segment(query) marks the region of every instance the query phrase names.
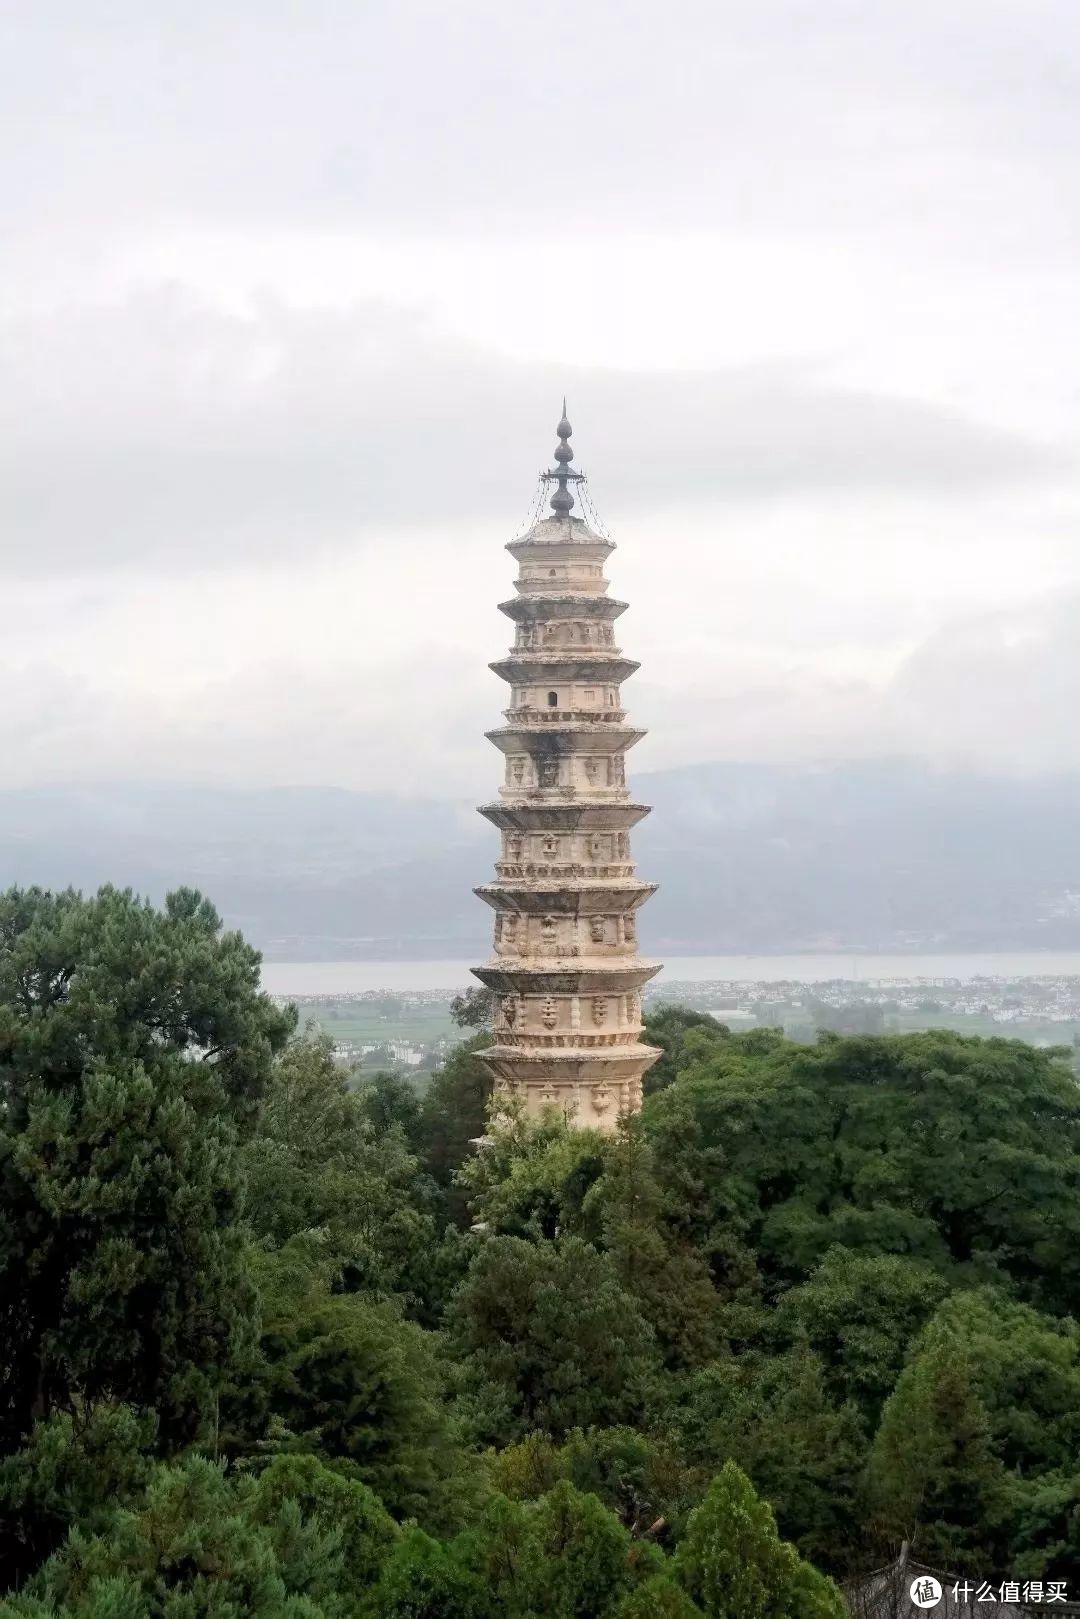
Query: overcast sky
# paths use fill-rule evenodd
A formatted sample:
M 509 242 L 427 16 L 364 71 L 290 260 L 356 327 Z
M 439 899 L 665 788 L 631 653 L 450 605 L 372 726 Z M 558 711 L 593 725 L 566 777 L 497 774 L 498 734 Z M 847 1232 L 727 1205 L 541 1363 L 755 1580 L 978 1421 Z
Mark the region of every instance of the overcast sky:
M 648 769 L 706 758 L 837 758 L 895 752 L 1006 770 L 1080 768 L 1080 13 L 1076 0 L 590 0 L 546 9 L 494 0 L 186 0 L 0 0 L 0 690 L 0 750 L 5 784 L 117 777 L 308 783 L 481 794 L 495 787 L 500 762 L 480 734 L 497 721 L 505 690 L 485 666 L 506 650 L 513 565 L 501 546 L 523 525 L 565 392 L 595 504 L 619 546 L 610 565 L 624 648 L 644 664 L 625 695 L 651 732 L 632 762 Z

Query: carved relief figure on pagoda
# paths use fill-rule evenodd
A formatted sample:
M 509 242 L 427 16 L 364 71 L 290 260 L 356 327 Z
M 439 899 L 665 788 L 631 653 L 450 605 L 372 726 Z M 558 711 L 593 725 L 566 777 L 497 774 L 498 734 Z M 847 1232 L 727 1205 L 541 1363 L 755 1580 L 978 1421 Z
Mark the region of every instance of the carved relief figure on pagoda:
M 627 605 L 610 597 L 604 568 L 615 544 L 572 514 L 584 475 L 574 469 L 565 401 L 552 470 L 540 476 L 553 490 L 550 515 L 506 546 L 518 565 L 515 597 L 499 606 L 516 627 L 509 655 L 489 666 L 510 688 L 503 724 L 486 734 L 505 759 L 498 800 L 479 810 L 501 833 L 495 881 L 475 890 L 495 910 L 494 955 L 475 975 L 496 992 L 495 1044 L 483 1054 L 501 1091 L 521 1098 L 530 1116 L 554 1106 L 579 1126 L 613 1130 L 620 1116 L 640 1108 L 643 1075 L 660 1054 L 641 1040 L 641 988 L 660 968 L 637 954 L 636 912 L 656 887 L 637 878 L 630 847 L 631 830 L 649 811 L 627 791 L 625 755 L 645 734 L 628 723 L 620 687 L 639 667 L 616 645 L 614 625 Z

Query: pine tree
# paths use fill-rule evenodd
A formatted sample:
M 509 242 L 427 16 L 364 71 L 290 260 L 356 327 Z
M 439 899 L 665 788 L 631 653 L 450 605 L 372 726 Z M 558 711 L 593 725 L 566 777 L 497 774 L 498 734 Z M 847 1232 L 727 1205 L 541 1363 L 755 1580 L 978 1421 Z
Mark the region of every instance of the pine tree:
M 242 1263 L 238 1143 L 250 1129 L 276 1051 L 284 1044 L 294 1020 L 258 991 L 259 956 L 235 934 L 224 933 L 214 908 L 191 890 L 170 895 L 163 912 L 113 888 L 92 897 L 13 890 L 0 898 L 0 1419 L 0 1456 L 14 1454 L 54 1414 L 68 1413 L 81 1429 L 101 1405 L 122 1404 L 153 1418 L 156 1446 L 168 1453 L 212 1424 L 217 1391 L 239 1346 L 251 1335 L 254 1297 Z M 23 1531 L 19 1521 L 0 1521 L 0 1575 L 18 1573 Z

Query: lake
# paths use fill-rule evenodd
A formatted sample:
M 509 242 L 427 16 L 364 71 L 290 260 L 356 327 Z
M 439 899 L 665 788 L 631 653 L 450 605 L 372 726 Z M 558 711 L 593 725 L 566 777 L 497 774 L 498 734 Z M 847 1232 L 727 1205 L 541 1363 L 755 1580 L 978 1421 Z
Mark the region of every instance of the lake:
M 1080 976 L 1080 951 L 1032 952 L 948 955 L 894 955 L 822 954 L 743 956 L 701 956 L 668 958 L 656 982 L 775 981 L 819 982 L 831 979 L 851 980 L 949 978 Z M 442 990 L 452 994 L 476 983 L 468 962 L 438 960 L 405 962 L 348 961 L 287 963 L 265 962 L 262 969 L 262 984 L 269 993 L 300 998 L 373 991 Z

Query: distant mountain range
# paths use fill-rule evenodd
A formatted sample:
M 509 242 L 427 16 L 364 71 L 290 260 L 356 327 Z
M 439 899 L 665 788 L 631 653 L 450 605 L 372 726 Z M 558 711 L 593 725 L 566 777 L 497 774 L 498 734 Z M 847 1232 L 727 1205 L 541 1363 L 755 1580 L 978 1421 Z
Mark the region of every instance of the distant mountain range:
M 655 809 L 633 836 L 640 873 L 662 885 L 642 920 L 643 944 L 650 954 L 776 953 L 805 950 L 940 951 L 1080 948 L 1080 777 L 994 778 L 937 772 L 904 760 L 817 767 L 717 763 L 635 776 L 634 793 Z M 109 784 L 0 791 L 0 882 L 91 888 L 108 880 L 157 897 L 180 883 L 199 887 L 271 959 L 414 959 L 483 956 L 490 945 L 490 914 L 470 889 L 490 877 L 497 837 L 466 802 L 316 788 L 233 790 L 214 786 Z

